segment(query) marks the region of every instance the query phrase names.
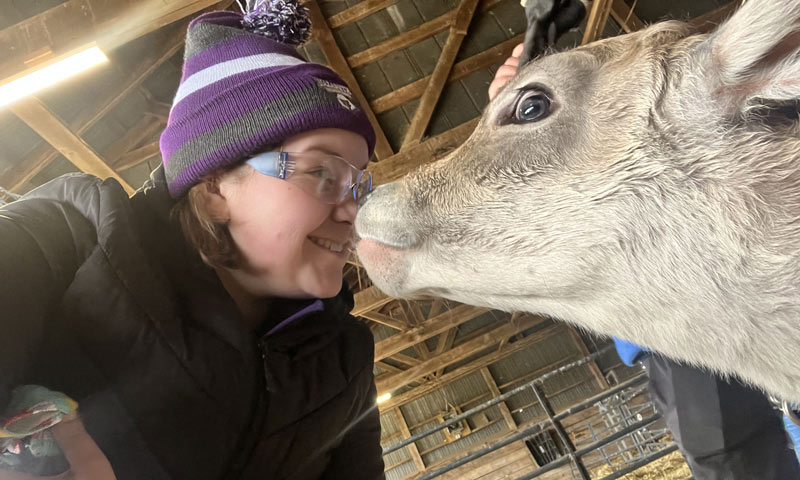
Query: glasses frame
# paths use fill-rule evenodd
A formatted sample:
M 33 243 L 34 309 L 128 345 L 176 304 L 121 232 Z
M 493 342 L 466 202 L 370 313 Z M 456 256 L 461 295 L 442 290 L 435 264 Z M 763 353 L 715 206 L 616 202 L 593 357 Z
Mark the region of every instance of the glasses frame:
M 286 181 L 294 172 L 295 166 L 295 162 L 291 159 L 291 155 L 305 155 L 311 152 L 295 152 L 271 151 L 258 154 L 248 158 L 245 162 L 261 174 L 281 179 Z M 336 205 L 346 198 L 348 190 L 350 192 L 354 201 L 359 202 L 361 196 L 366 197 L 373 189 L 373 180 L 372 173 L 364 169 L 359 169 L 343 158 L 336 155 L 324 153 L 320 153 L 320 155 L 337 159 L 345 164 L 349 167 L 356 173 L 355 177 L 356 181 L 353 182 L 342 191 L 340 198 L 333 203 L 323 202 Z M 367 176 L 366 185 L 366 192 L 359 196 L 358 192 L 365 174 Z M 324 201 L 319 196 L 315 195 L 319 200 Z

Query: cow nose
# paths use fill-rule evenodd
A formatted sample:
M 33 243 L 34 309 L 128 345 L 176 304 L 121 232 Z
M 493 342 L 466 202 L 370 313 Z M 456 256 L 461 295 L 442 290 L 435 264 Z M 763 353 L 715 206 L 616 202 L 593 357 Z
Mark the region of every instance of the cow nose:
M 398 249 L 411 249 L 422 243 L 418 225 L 414 220 L 414 215 L 409 208 L 407 195 L 400 182 L 393 182 L 378 187 L 366 198 L 360 207 L 355 222 L 356 234 L 362 239 L 367 238 Z

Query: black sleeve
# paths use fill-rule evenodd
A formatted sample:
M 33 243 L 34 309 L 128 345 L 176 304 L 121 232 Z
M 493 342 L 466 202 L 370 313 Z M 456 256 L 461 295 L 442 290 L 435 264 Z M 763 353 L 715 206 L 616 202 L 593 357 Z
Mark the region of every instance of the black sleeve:
M 97 242 L 92 223 L 67 203 L 41 197 L 39 191 L 0 208 L 0 328 L 0 412 L 7 403 L 11 389 L 23 382 L 36 356 L 48 316 L 71 282 L 77 269 Z M 70 187 L 70 182 L 56 180 L 53 185 L 58 192 Z M 96 183 L 84 177 L 76 185 L 86 187 Z
M 384 462 L 382 457 L 380 416 L 376 401 L 377 395 L 373 371 L 374 359 L 374 340 L 372 334 L 364 324 L 353 319 L 358 322 L 363 335 L 360 345 L 368 345 L 364 350 L 362 362 L 364 366 L 355 380 L 358 384 L 362 393 L 360 400 L 359 413 L 355 421 L 345 434 L 340 444 L 333 449 L 330 462 L 321 480 L 384 480 Z

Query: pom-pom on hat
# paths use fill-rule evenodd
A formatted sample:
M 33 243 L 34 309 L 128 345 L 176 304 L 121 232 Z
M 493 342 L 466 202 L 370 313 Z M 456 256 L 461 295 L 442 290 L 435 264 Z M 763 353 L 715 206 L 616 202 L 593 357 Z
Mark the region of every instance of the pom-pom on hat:
M 322 128 L 339 128 L 353 131 L 366 139 L 371 156 L 376 137 L 367 117 L 342 79 L 328 67 L 305 61 L 294 48 L 308 39 L 311 27 L 306 10 L 297 0 L 248 0 L 244 14 L 226 11 L 203 14 L 190 23 L 187 32 L 182 78 L 171 109 L 167 126 L 159 141 L 170 195 L 179 198 L 205 176 L 221 168 L 234 165 L 257 153 L 279 146 L 285 139 L 306 131 Z

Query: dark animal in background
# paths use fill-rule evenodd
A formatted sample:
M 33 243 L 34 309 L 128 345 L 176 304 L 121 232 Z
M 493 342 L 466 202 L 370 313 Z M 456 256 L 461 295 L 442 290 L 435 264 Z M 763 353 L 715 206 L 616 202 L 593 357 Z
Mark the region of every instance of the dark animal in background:
M 520 68 L 533 59 L 545 52 L 548 47 L 554 45 L 561 35 L 580 24 L 586 13 L 586 8 L 582 0 L 523 0 L 528 25 L 525 36 L 523 53 L 520 58 Z

